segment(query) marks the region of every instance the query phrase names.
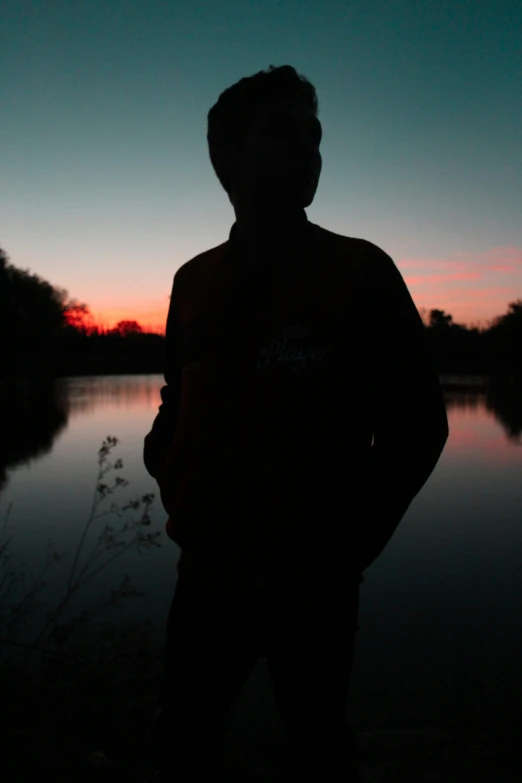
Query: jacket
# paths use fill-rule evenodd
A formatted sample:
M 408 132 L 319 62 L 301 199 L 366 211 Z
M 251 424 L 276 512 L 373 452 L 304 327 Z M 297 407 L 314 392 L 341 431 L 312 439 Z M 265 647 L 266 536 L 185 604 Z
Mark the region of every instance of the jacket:
M 312 574 L 322 579 L 358 575 L 382 552 L 411 502 L 435 467 L 449 433 L 444 401 L 423 324 L 402 277 L 390 256 L 368 240 L 343 236 L 309 222 L 303 209 L 265 256 L 251 263 L 236 222 L 232 227 L 228 241 L 189 260 L 175 273 L 167 321 L 165 349 L 165 384 L 160 391 L 162 403 L 144 444 L 144 464 L 159 486 L 162 503 L 169 516 L 169 534 L 181 548 L 178 573 L 208 584 L 259 585 L 288 572 L 301 584 Z

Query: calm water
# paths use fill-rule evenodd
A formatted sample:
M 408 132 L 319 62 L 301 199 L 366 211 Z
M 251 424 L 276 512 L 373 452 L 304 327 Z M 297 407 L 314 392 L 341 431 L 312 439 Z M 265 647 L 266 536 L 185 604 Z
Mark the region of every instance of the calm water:
M 446 698 L 457 687 L 473 694 L 479 686 L 499 700 L 505 688 L 520 687 L 522 678 L 518 665 L 522 651 L 522 411 L 522 400 L 482 393 L 445 392 L 451 436 L 436 469 L 408 511 L 384 554 L 367 572 L 361 591 L 360 616 L 351 699 L 357 704 L 403 705 Z M 157 495 L 151 511 L 153 530 L 162 530 L 161 548 L 126 555 L 109 567 L 74 601 L 75 610 L 105 597 L 127 572 L 135 586 L 146 591 L 145 597 L 128 599 L 104 618 L 150 619 L 154 633 L 160 638 L 175 585 L 179 548 L 162 533 L 166 519 L 154 481 L 146 472 L 142 462 L 143 438 L 150 428 L 160 402 L 161 375 L 87 377 L 58 380 L 53 388 L 11 403 L 12 414 L 4 414 L 8 435 L 5 481 L 0 494 L 0 521 L 4 520 L 7 507 L 12 504 L 7 533 L 13 534 L 11 569 L 35 574 L 44 562 L 47 540 L 52 539 L 55 549 L 66 554 L 49 572 L 43 597 L 51 602 L 58 597 L 91 506 L 97 472 L 97 451 L 108 434 L 120 439 L 110 459 L 123 459 L 123 470 L 107 475 L 107 484 L 118 474 L 131 482 L 106 500 L 103 509 L 153 491 Z M 106 517 L 95 523 L 88 541 L 87 552 L 103 524 L 119 521 Z

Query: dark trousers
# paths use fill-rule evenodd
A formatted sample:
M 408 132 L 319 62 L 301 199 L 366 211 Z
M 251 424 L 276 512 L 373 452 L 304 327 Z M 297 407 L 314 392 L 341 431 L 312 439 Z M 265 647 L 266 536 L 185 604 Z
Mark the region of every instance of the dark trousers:
M 287 739 L 281 751 L 281 761 L 288 780 L 312 779 L 348 783 L 357 780 L 357 749 L 347 718 L 347 703 L 357 625 L 360 584 L 365 577 L 358 573 L 339 586 L 323 580 L 309 585 L 306 596 L 290 596 L 279 590 L 250 592 L 240 589 L 219 591 L 191 584 L 179 577 L 168 617 L 164 672 L 161 696 L 162 713 L 157 723 L 156 738 L 166 778 L 181 783 L 221 780 L 227 721 L 233 706 L 259 657 L 266 656 L 276 704 Z

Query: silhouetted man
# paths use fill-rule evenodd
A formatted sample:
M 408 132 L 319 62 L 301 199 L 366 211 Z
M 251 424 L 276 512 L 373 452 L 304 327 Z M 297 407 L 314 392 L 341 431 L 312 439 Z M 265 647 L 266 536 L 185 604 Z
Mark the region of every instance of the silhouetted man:
M 145 441 L 144 462 L 157 481 L 168 519 L 167 532 L 181 547 L 176 588 L 168 620 L 161 720 L 157 728 L 164 766 L 162 781 L 219 780 L 227 717 L 258 657 L 265 654 L 286 739 L 281 758 L 289 780 L 357 781 L 356 747 L 346 715 L 362 573 L 383 550 L 410 504 L 432 473 L 448 437 L 447 417 L 439 380 L 428 353 L 424 325 L 393 259 L 370 241 L 339 235 L 309 222 L 305 212 L 316 192 L 322 164 L 319 148 L 322 133 L 314 87 L 288 65 L 242 79 L 223 93 L 207 117 L 210 160 L 237 214 L 228 241 L 189 260 L 175 274 L 166 329 L 165 380 L 159 412 Z

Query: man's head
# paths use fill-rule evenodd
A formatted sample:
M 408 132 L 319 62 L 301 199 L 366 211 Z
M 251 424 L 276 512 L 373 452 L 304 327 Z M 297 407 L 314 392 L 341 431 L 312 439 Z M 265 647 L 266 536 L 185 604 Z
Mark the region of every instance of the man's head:
M 207 136 L 210 156 L 216 174 L 234 207 L 263 210 L 290 207 L 307 207 L 312 203 L 318 184 L 322 163 L 319 147 L 322 134 L 321 125 L 317 117 L 318 105 L 315 89 L 305 77 L 299 76 L 293 67 L 287 65 L 263 71 L 242 79 L 222 93 L 217 102 L 209 111 Z

